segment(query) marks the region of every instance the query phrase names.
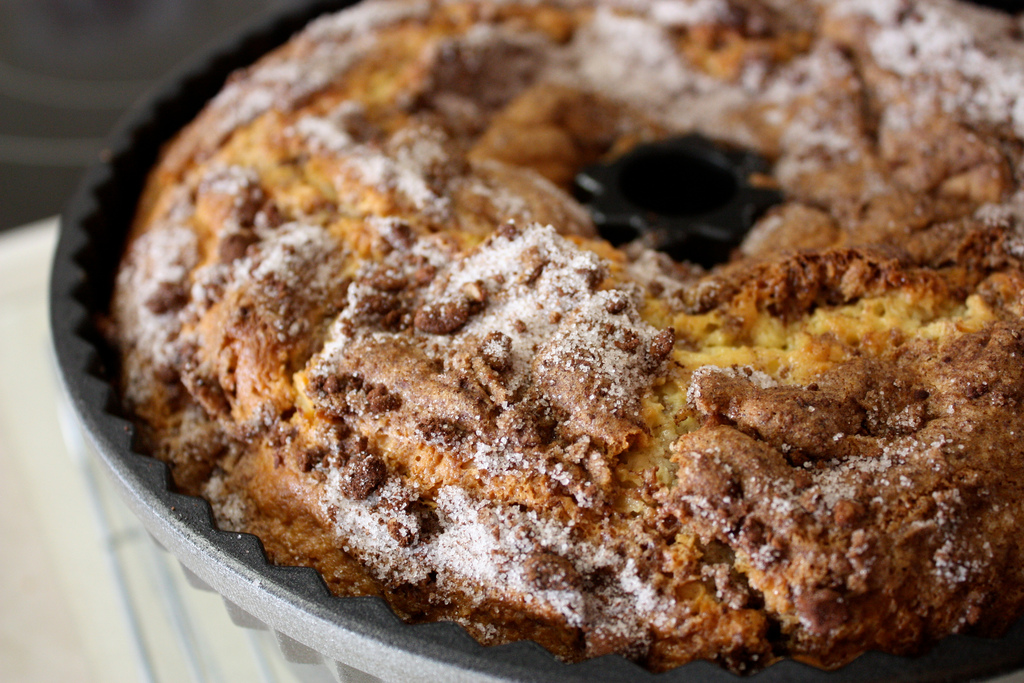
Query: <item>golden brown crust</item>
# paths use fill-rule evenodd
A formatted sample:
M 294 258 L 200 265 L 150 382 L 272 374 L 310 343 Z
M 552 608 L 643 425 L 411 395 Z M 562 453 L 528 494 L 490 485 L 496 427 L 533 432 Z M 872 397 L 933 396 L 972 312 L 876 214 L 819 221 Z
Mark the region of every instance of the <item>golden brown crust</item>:
M 274 562 L 315 566 L 339 595 L 381 595 L 407 621 L 454 619 L 485 644 L 531 637 L 566 661 L 619 652 L 656 671 L 704 658 L 747 672 L 786 656 L 833 668 L 872 648 L 911 654 L 951 632 L 997 633 L 1023 612 L 1024 558 L 1014 538 L 1022 518 L 1024 381 L 1022 144 L 1024 121 L 1011 85 L 1024 82 L 1022 44 L 1006 18 L 946 1 L 904 12 L 894 3 L 661 2 L 368 0 L 353 10 L 319 20 L 285 46 L 244 71 L 164 150 L 141 199 L 110 306 L 124 401 L 137 418 L 147 449 L 170 463 L 179 489 L 211 499 L 221 526 L 260 534 Z M 753 149 L 773 161 L 772 173 L 753 181 L 779 186 L 787 200 L 763 216 L 730 262 L 707 271 L 631 244 L 619 251 L 597 237 L 589 216 L 566 192 L 580 166 L 618 156 L 641 142 L 693 131 Z

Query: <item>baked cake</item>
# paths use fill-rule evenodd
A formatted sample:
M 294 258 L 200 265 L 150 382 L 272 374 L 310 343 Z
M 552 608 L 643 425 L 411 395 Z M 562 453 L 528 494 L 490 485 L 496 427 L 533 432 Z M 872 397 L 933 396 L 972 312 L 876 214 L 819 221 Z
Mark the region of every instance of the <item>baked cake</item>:
M 454 620 L 485 645 L 531 638 L 567 662 L 617 652 L 657 672 L 700 658 L 749 672 L 784 657 L 836 668 L 870 648 L 910 655 L 950 633 L 998 634 L 1024 612 L 1024 551 L 1017 536 L 1024 518 L 1024 97 L 1022 19 L 950 1 L 840 0 L 829 2 L 762 0 L 367 0 L 316 21 L 281 48 L 231 77 L 220 94 L 163 151 L 142 196 L 116 281 L 106 328 L 121 357 L 121 394 L 148 452 L 169 463 L 178 489 L 210 499 L 220 528 L 256 533 L 275 563 L 315 566 L 337 595 L 380 595 L 406 621 Z M 728 261 L 708 269 L 630 243 L 616 247 L 601 238 L 570 188 L 579 169 L 618 158 L 642 144 L 692 132 L 766 158 L 771 172 L 750 180 L 782 192 Z

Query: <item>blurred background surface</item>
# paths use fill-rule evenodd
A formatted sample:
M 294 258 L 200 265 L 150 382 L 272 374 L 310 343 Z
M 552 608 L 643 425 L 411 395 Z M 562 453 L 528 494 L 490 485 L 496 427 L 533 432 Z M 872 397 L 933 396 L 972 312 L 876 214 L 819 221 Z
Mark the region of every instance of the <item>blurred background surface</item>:
M 184 59 L 253 16 L 282 5 L 300 3 L 304 0 L 0 0 L 0 232 L 60 212 L 84 169 L 96 156 L 104 139 L 124 110 Z

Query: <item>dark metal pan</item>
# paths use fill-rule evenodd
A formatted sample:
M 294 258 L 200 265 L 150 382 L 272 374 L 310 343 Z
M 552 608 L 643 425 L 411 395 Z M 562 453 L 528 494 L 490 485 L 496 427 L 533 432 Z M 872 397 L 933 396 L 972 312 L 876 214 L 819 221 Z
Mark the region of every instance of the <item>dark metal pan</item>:
M 91 166 L 63 214 L 60 238 L 53 266 L 50 299 L 54 345 L 64 385 L 86 433 L 124 500 L 158 542 L 175 555 L 193 576 L 223 595 L 237 622 L 266 625 L 276 633 L 286 655 L 295 662 L 324 663 L 342 681 L 553 681 L 568 682 L 657 681 L 665 683 L 732 681 L 740 679 L 709 662 L 696 662 L 663 674 L 654 675 L 616 655 L 572 665 L 561 663 L 535 643 L 523 642 L 485 649 L 452 622 L 407 626 L 378 598 L 339 598 L 332 595 L 315 569 L 269 565 L 259 540 L 255 536 L 217 530 L 207 501 L 173 492 L 167 466 L 135 449 L 134 429 L 121 410 L 110 370 L 115 364 L 96 327 L 95 317 L 106 309 L 118 260 L 144 179 L 163 144 L 198 113 L 233 70 L 249 64 L 283 42 L 317 14 L 349 5 L 352 0 L 318 0 L 280 10 L 258 19 L 181 68 L 130 110 L 114 131 L 101 157 Z M 842 669 L 828 673 L 793 661 L 783 661 L 747 679 L 754 683 L 790 681 L 927 681 L 978 680 L 1024 667 L 1024 621 L 1020 621 L 1000 640 L 952 636 L 916 659 L 869 652 Z

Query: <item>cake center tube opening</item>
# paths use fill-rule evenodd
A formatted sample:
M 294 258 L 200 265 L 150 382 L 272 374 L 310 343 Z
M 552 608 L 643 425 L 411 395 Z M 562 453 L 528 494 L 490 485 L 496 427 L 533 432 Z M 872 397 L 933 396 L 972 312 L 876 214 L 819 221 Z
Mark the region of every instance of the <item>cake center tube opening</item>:
M 635 241 L 646 247 L 660 250 L 679 260 L 694 262 L 707 267 L 726 261 L 759 217 L 771 206 L 782 201 L 782 193 L 764 183 L 770 166 L 762 157 L 752 152 L 727 146 L 699 135 L 687 135 L 640 146 L 615 160 L 583 169 L 575 178 L 576 197 L 588 208 L 601 236 L 617 247 Z

